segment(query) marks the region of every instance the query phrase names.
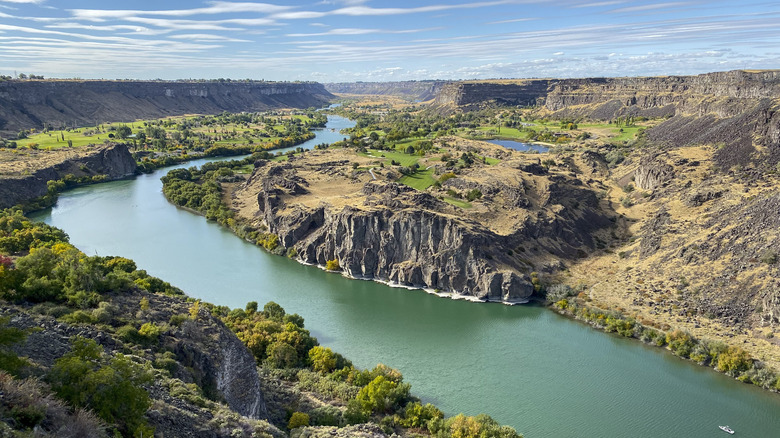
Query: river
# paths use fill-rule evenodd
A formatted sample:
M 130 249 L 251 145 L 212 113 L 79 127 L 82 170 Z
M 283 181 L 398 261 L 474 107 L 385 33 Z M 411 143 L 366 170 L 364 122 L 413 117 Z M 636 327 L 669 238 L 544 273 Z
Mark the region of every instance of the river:
M 469 414 L 488 413 L 502 423 L 511 425 L 528 438 L 597 437 L 713 437 L 726 436 L 716 426 L 728 424 L 741 436 L 775 437 L 780 429 L 780 396 L 765 392 L 636 341 L 600 332 L 535 305 L 510 306 L 457 301 L 368 281 L 352 280 L 266 252 L 238 238 L 224 228 L 166 202 L 161 192 L 161 178 L 170 168 L 136 178 L 83 187 L 62 194 L 55 207 L 30 216 L 66 230 L 73 244 L 89 255 L 120 255 L 134 259 L 139 267 L 182 288 L 188 295 L 217 304 L 243 308 L 247 301 L 275 301 L 291 313 L 299 313 L 320 343 L 344 354 L 360 367 L 372 367 L 380 362 L 401 370 L 417 396 L 434 403 L 450 415 L 460 412 Z M 329 129 L 349 125 L 347 119 L 331 116 L 329 124 L 308 147 L 344 137 Z M 200 165 L 205 159 L 177 167 Z

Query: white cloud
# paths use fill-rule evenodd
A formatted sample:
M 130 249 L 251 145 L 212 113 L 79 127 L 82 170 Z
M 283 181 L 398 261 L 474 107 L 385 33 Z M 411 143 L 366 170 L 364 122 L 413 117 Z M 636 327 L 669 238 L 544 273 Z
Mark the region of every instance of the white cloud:
M 524 22 L 529 21 L 536 20 L 536 18 L 518 18 L 516 19 L 512 19 L 497 21 L 490 22 L 485 24 L 489 25 L 494 24 L 502 24 L 520 22 Z
M 183 39 L 192 41 L 203 42 L 252 42 L 251 40 L 231 38 L 223 36 L 210 34 L 179 34 L 170 36 L 167 38 L 179 39 Z
M 298 33 L 288 34 L 285 36 L 293 37 L 331 36 L 332 35 L 343 36 L 356 35 L 379 34 L 406 34 L 423 32 L 440 29 L 438 28 L 428 28 L 420 29 L 398 30 L 374 29 L 366 28 L 339 28 L 335 29 L 332 29 L 325 32 L 315 33 Z

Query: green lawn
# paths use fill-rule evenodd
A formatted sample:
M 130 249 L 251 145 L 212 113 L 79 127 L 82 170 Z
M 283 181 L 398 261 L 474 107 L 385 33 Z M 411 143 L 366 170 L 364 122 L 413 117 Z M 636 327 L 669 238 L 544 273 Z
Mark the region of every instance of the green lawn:
M 446 202 L 457 207 L 464 208 L 464 209 L 471 208 L 472 208 L 472 204 L 468 202 L 461 199 L 455 198 L 448 196 L 446 196 L 442 199 Z
M 397 181 L 420 191 L 423 191 L 434 184 L 436 180 L 433 176 L 433 168 L 421 170 L 411 175 L 404 175 Z
M 385 166 L 389 166 L 392 160 L 393 160 L 399 163 L 403 166 L 410 166 L 418 162 L 420 157 L 417 155 L 411 155 L 403 153 L 404 152 L 382 150 L 368 149 L 368 152 L 362 155 L 367 157 L 374 158 L 381 160 L 385 163 Z

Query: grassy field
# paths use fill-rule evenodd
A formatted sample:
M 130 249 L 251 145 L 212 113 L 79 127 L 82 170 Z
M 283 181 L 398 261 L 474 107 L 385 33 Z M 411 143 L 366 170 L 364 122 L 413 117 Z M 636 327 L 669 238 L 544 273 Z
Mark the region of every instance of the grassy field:
M 420 157 L 416 155 L 411 155 L 401 152 L 395 151 L 368 149 L 368 152 L 361 155 L 380 160 L 387 166 L 391 165 L 391 161 L 396 161 L 402 166 L 411 166 L 418 162 Z
M 431 168 L 429 169 L 421 170 L 411 175 L 404 175 L 397 181 L 406 185 L 416 189 L 420 191 L 423 191 L 434 184 L 437 181 L 433 175 L 433 169 Z
M 508 139 L 522 141 L 531 141 L 533 134 L 530 130 L 537 132 L 546 130 L 563 133 L 573 139 L 583 133 L 588 133 L 594 138 L 605 140 L 621 142 L 635 140 L 639 130 L 652 126 L 653 122 L 643 122 L 629 126 L 619 126 L 607 123 L 579 123 L 577 129 L 571 130 L 561 127 L 560 121 L 544 121 L 538 120 L 531 123 L 522 130 L 515 128 L 501 127 L 499 132 L 498 127 L 491 125 L 480 126 L 474 129 L 462 128 L 458 130 L 458 135 L 479 139 L 479 137 Z M 477 136 L 473 135 L 476 130 Z
M 136 134 L 143 131 L 147 125 L 153 124 L 157 127 L 162 128 L 169 135 L 178 129 L 183 122 L 192 121 L 204 116 L 179 116 L 160 119 L 136 121 L 129 123 L 108 123 L 97 126 L 85 127 L 69 130 L 53 130 L 46 132 L 29 134 L 28 138 L 17 140 L 17 147 L 23 148 L 32 146 L 41 149 L 54 149 L 69 147 L 69 140 L 72 147 L 78 147 L 94 144 L 101 144 L 108 140 L 120 140 L 116 138 L 111 138 L 108 134 L 116 134 L 116 129 L 122 126 L 127 126 Z M 208 125 L 204 123 L 200 126 L 192 126 L 188 129 L 193 137 L 201 134 L 220 138 L 213 141 L 214 146 L 227 146 L 269 143 L 284 137 L 285 127 L 280 124 L 274 124 L 270 130 L 279 134 L 268 137 L 262 137 L 258 134 L 266 129 L 265 125 L 234 123 L 222 124 L 212 123 Z M 292 118 L 298 119 L 305 122 L 311 119 L 305 115 L 273 116 L 274 120 L 279 119 L 286 120 Z M 132 142 L 132 137 L 125 140 Z
M 448 196 L 444 196 L 442 200 L 446 202 L 457 207 L 464 208 L 464 209 L 468 208 L 472 208 L 472 204 L 464 200 Z

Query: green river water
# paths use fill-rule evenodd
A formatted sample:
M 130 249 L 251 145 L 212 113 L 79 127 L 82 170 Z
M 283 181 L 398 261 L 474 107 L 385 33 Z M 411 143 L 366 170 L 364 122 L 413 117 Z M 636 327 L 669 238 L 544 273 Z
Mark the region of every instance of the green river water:
M 435 403 L 449 415 L 461 412 L 469 414 L 488 413 L 502 423 L 511 425 L 527 437 L 726 437 L 716 426 L 728 424 L 742 437 L 780 437 L 780 395 L 768 393 L 638 342 L 600 332 L 534 305 L 508 306 L 457 301 L 368 281 L 353 280 L 268 253 L 202 217 L 174 207 L 162 196 L 160 179 L 170 168 L 136 178 L 84 187 L 63 194 L 55 207 L 31 216 L 65 230 L 75 245 L 89 255 L 119 255 L 134 259 L 139 267 L 180 287 L 191 296 L 220 305 L 243 308 L 247 301 L 276 301 L 291 313 L 299 313 L 320 343 L 344 354 L 360 367 L 372 367 L 380 362 L 401 370 L 417 397 Z M 338 133 L 329 129 L 320 132 L 312 144 L 335 141 Z M 339 129 L 349 122 L 332 116 L 329 128 Z M 188 162 L 187 167 L 205 162 Z

